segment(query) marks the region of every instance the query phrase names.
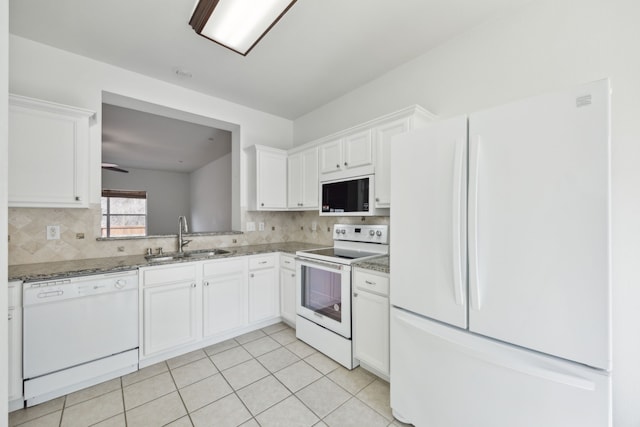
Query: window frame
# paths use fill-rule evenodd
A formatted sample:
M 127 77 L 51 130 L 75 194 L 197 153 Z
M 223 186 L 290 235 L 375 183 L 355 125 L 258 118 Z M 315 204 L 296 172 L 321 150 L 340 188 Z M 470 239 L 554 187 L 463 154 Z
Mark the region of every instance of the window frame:
M 127 237 L 126 235 L 120 236 L 111 236 L 111 217 L 137 217 L 144 216 L 144 235 L 130 235 L 130 237 L 144 237 L 148 236 L 148 219 L 147 192 L 142 190 L 120 190 L 102 189 L 102 198 L 107 198 L 107 209 L 106 213 L 103 213 L 101 208 L 101 217 L 106 217 L 106 227 L 105 225 L 106 235 L 104 237 L 108 238 L 115 237 Z M 145 214 L 112 214 L 110 211 L 112 198 L 145 199 Z

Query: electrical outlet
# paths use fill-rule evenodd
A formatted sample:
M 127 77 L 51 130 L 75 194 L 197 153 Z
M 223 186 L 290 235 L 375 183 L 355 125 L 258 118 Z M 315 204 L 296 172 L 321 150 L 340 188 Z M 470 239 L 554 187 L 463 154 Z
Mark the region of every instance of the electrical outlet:
M 247 222 L 246 227 L 246 231 L 255 231 L 256 229 L 256 223 L 254 222 Z
M 47 240 L 59 240 L 60 238 L 60 226 L 56 225 L 48 225 L 46 228 L 46 234 Z
M 315 232 L 317 231 L 317 227 L 318 225 L 316 221 L 313 221 L 311 225 L 311 229 L 314 233 Z
M 259 231 L 264 231 L 265 229 L 265 224 L 264 222 L 260 222 L 258 225 Z

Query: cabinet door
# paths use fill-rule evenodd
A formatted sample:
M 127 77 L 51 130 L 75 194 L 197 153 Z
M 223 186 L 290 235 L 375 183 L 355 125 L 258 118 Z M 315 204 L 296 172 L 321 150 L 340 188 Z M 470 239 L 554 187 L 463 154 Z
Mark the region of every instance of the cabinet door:
M 22 309 L 11 307 L 8 311 L 8 399 L 11 401 L 21 398 L 23 394 L 22 389 L 23 382 L 22 373 Z
M 286 153 L 277 153 L 262 151 L 258 153 L 258 172 L 257 176 L 258 198 L 258 209 L 285 209 L 287 205 L 287 160 Z
M 324 144 L 319 147 L 319 152 L 320 174 L 328 174 L 341 171 L 342 169 L 342 140 L 338 139 Z
M 198 327 L 200 316 L 198 305 L 198 294 L 200 290 L 195 280 L 177 283 L 143 288 L 144 319 L 143 326 L 143 356 L 148 356 L 195 342 L 199 339 L 200 332 Z
M 301 152 L 297 154 L 288 157 L 288 185 L 287 187 L 288 193 L 287 192 L 288 208 L 301 208 L 303 201 L 303 157 Z
M 92 112 L 16 96 L 12 96 L 10 100 L 8 191 L 9 206 L 36 207 L 88 207 L 89 125 L 89 116 Z
M 319 205 L 318 191 L 319 187 L 318 162 L 318 148 L 312 148 L 301 153 L 302 157 L 302 207 L 307 208 L 312 208 L 317 209 Z
M 373 154 L 372 145 L 371 130 L 366 130 L 366 131 L 351 135 L 345 138 L 343 144 L 343 167 L 346 169 L 350 169 L 365 166 L 373 165 Z
M 204 336 L 207 337 L 243 326 L 245 323 L 245 271 L 241 271 L 228 274 L 222 274 L 203 279 L 203 302 L 204 306 L 203 317 Z
M 409 131 L 409 119 L 405 118 L 383 125 L 379 126 L 374 129 L 375 150 L 375 205 L 378 208 L 390 208 L 390 162 L 391 140 L 393 136 Z
M 277 270 L 274 268 L 268 268 L 268 269 L 252 271 L 249 276 L 249 323 L 252 323 L 279 316 Z
M 286 320 L 295 325 L 296 315 L 296 277 L 295 270 L 292 270 L 283 268 L 280 272 L 280 290 L 281 312 L 281 317 Z
M 389 298 L 357 290 L 354 294 L 354 357 L 364 363 L 386 375 L 389 375 Z

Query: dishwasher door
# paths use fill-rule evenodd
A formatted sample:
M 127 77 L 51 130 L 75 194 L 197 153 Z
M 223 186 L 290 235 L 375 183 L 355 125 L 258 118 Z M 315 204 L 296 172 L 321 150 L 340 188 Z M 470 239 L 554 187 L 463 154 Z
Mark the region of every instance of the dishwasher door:
M 25 379 L 33 378 L 117 354 L 138 347 L 138 278 L 137 271 L 91 276 L 54 281 L 25 284 L 23 290 L 23 322 L 23 367 Z

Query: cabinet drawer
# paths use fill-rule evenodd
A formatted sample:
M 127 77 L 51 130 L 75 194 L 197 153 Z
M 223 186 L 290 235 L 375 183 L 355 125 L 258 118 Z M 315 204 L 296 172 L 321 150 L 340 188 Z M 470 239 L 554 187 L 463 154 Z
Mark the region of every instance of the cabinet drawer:
M 243 272 L 245 267 L 246 263 L 245 259 L 235 259 L 233 260 L 225 260 L 206 262 L 203 266 L 203 273 L 205 277 L 216 275 L 226 275 L 232 273 Z
M 357 270 L 355 274 L 355 285 L 358 289 L 377 293 L 383 295 L 389 295 L 389 280 L 388 276 L 384 276 L 367 272 L 361 270 Z
M 144 286 L 154 285 L 167 283 L 182 282 L 191 280 L 196 281 L 196 264 L 190 264 L 175 266 L 177 265 L 171 265 L 164 267 L 156 267 L 149 269 L 143 270 L 143 275 L 142 282 Z
M 280 262 L 280 267 L 286 269 L 295 270 L 295 257 L 287 255 L 281 255 Z
M 8 308 L 20 308 L 22 305 L 22 282 L 8 282 Z
M 276 256 L 272 254 L 270 255 L 253 257 L 249 259 L 249 269 L 252 270 L 273 267 L 275 267 L 276 261 Z

